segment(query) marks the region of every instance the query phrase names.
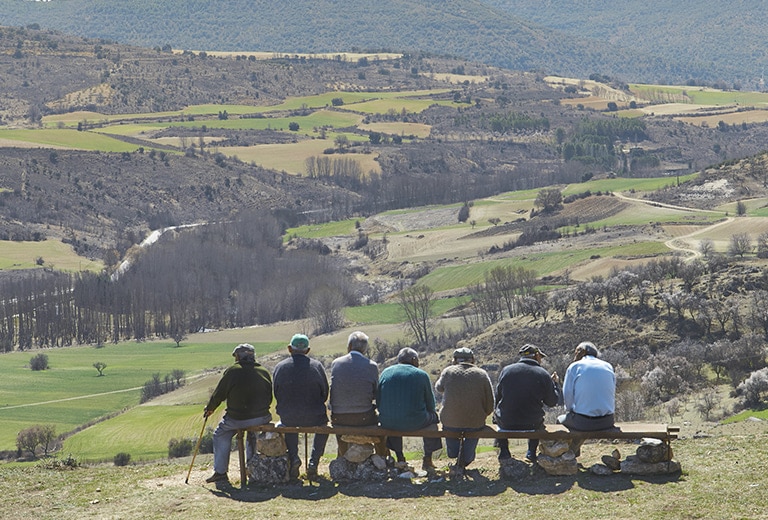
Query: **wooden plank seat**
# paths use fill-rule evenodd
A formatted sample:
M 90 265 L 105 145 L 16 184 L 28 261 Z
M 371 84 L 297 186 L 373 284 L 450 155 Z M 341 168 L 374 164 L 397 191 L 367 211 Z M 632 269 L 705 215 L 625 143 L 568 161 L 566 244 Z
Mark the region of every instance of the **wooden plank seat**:
M 438 424 L 437 428 L 406 431 L 389 430 L 378 426 L 357 427 L 353 426 L 335 426 L 331 425 L 299 427 L 281 426 L 269 423 L 264 425 L 250 427 L 237 433 L 241 480 L 243 487 L 247 482 L 247 471 L 245 459 L 244 435 L 245 431 L 308 434 L 354 435 L 358 436 L 381 437 L 393 436 L 408 437 L 473 438 L 492 438 L 558 440 L 587 439 L 620 440 L 636 440 L 644 438 L 656 438 L 667 444 L 678 438 L 679 427 L 665 424 L 647 423 L 617 423 L 614 429 L 588 432 L 568 430 L 565 426 L 557 424 L 547 424 L 543 430 L 498 430 L 487 425 L 483 430 L 466 432 L 445 430 Z

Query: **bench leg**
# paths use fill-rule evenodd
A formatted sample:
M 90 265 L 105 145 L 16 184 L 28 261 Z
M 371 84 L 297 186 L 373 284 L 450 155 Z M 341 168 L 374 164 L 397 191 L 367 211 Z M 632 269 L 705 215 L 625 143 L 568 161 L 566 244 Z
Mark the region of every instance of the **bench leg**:
M 464 475 L 465 466 L 464 461 L 465 439 L 463 433 L 459 440 L 459 447 L 456 466 L 458 471 L 460 475 Z
M 244 438 L 245 434 L 244 430 L 238 430 L 237 435 L 237 443 L 239 459 L 240 470 L 241 488 L 244 488 L 247 484 L 247 470 L 245 458 L 245 447 Z

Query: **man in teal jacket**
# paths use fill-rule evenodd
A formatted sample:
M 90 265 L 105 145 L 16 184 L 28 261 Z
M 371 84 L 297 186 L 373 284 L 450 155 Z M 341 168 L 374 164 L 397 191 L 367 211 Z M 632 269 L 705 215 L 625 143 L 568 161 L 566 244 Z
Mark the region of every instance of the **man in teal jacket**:
M 430 378 L 426 372 L 418 368 L 419 360 L 418 353 L 410 348 L 402 348 L 398 355 L 398 364 L 389 367 L 382 371 L 379 381 L 377 397 L 379 412 L 379 422 L 382 428 L 401 431 L 411 431 L 426 428 L 439 422 L 435 404 L 435 399 Z M 422 468 L 428 471 L 433 470 L 432 453 L 442 448 L 441 439 L 424 437 L 423 441 L 424 453 Z M 387 437 L 387 447 L 395 452 L 398 462 L 405 462 L 403 451 L 402 437 Z

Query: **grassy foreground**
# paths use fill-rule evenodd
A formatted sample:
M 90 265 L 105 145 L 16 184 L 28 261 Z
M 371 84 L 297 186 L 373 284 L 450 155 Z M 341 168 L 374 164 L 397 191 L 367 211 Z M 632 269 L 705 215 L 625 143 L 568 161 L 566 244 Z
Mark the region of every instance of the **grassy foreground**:
M 319 486 L 293 485 L 239 488 L 236 456 L 229 466 L 235 487 L 220 488 L 203 483 L 211 470 L 211 455 L 200 455 L 196 459 L 188 485 L 184 483 L 191 458 L 120 467 L 105 464 L 62 470 L 50 469 L 51 464 L 0 465 L 0 494 L 3 498 L 3 519 L 103 518 L 176 518 L 191 519 L 261 517 L 282 518 L 369 518 L 373 513 L 382 518 L 512 518 L 578 520 L 597 518 L 624 519 L 767 519 L 768 473 L 763 470 L 768 448 L 763 441 L 768 430 L 764 422 L 749 421 L 736 424 L 709 426 L 705 435 L 687 435 L 673 443 L 675 458 L 682 463 L 683 474 L 654 477 L 641 477 L 618 474 L 598 478 L 584 470 L 575 476 L 561 477 L 549 476 L 535 468 L 528 477 L 516 481 L 499 479 L 494 451 L 480 454 L 467 480 L 398 480 L 377 484 L 367 483 L 336 484 L 324 480 Z M 586 444 L 580 461 L 587 467 L 617 446 L 624 456 L 634 452 L 633 445 Z M 513 456 L 521 458 L 525 447 L 518 440 L 512 444 Z M 321 466 L 321 474 L 328 475 L 327 466 Z M 439 464 L 448 463 L 441 457 Z

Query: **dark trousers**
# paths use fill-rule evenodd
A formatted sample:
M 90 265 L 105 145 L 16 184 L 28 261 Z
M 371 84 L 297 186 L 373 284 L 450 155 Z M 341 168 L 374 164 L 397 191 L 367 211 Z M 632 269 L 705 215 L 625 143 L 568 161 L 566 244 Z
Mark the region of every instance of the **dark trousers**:
M 606 430 L 614 428 L 614 415 L 610 414 L 599 417 L 592 417 L 569 411 L 563 416 L 558 417 L 558 422 L 564 425 L 571 430 L 580 431 L 595 431 Z
M 539 430 L 544 429 L 544 424 L 534 425 L 529 424 L 527 425 L 499 425 L 499 430 L 523 431 L 530 430 Z M 496 439 L 495 445 L 500 448 L 498 459 L 504 459 L 511 458 L 511 454 L 509 450 L 509 442 L 507 438 Z M 528 454 L 536 455 L 537 450 L 539 443 L 539 439 L 528 439 Z
M 387 448 L 395 452 L 397 461 L 403 462 L 405 459 L 403 451 L 403 438 L 398 436 L 396 437 L 391 436 L 387 438 L 386 444 Z M 433 452 L 440 450 L 442 447 L 442 442 L 440 438 L 422 437 L 424 456 L 424 458 L 431 457 Z
M 387 448 L 395 452 L 397 461 L 404 462 L 403 443 L 402 437 L 396 436 L 389 436 L 386 442 Z M 442 442 L 441 438 L 423 437 L 423 444 L 424 458 L 431 457 L 433 452 L 440 450 L 442 447 Z M 428 413 L 424 423 L 419 429 L 423 429 L 435 425 L 439 422 L 439 416 L 435 413 Z
M 446 437 L 445 441 L 446 445 L 446 453 L 449 458 L 457 458 L 457 462 L 462 466 L 466 466 L 475 460 L 476 450 L 480 438 L 466 438 L 462 439 L 456 438 Z M 469 432 L 482 430 L 485 428 L 458 428 L 443 426 L 444 431 Z
M 316 465 L 324 453 L 326 444 L 328 439 L 328 434 L 314 434 L 313 445 L 310 457 L 310 464 Z M 285 433 L 284 438 L 288 452 L 289 460 L 292 461 L 299 459 L 298 450 L 298 433 Z

